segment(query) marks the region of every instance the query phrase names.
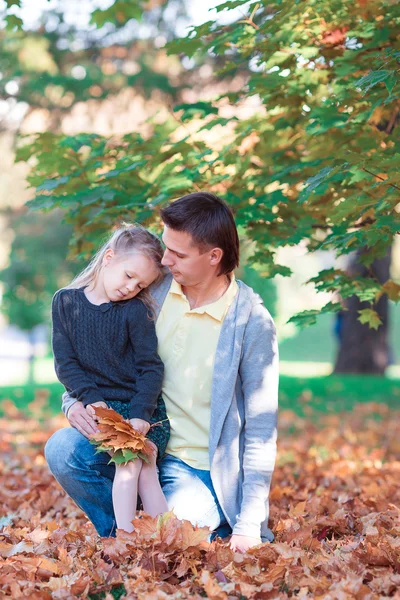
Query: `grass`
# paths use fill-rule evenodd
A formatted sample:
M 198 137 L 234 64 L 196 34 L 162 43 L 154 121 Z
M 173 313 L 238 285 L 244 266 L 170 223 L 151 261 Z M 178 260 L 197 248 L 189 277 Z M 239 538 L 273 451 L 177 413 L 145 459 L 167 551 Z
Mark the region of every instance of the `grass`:
M 330 372 L 335 361 L 337 350 L 337 341 L 333 332 L 334 324 L 334 315 L 324 314 L 318 317 L 316 325 L 298 330 L 294 336 L 280 341 L 279 348 L 282 375 L 294 379 L 298 377 L 302 380 L 310 376 L 323 376 Z M 0 363 L 0 386 L 8 386 L 4 389 L 24 387 L 28 377 L 28 365 L 27 360 L 3 359 Z M 390 344 L 392 351 L 392 362 L 397 365 L 390 368 L 386 374 L 400 379 L 400 304 L 390 303 Z M 51 351 L 46 357 L 38 357 L 35 362 L 34 371 L 35 380 L 43 387 L 53 389 L 56 379 Z M 349 382 L 349 386 L 358 385 L 358 382 Z M 282 377 L 283 391 L 285 388 L 285 378 Z M 58 399 L 54 405 L 59 406 Z
M 322 362 L 333 363 L 335 358 L 337 345 L 333 332 L 334 317 L 329 314 L 319 316 L 315 325 L 298 330 L 293 337 L 285 339 L 279 343 L 279 349 L 280 359 L 284 361 L 298 361 L 302 359 L 308 362 Z
M 315 325 L 298 330 L 294 336 L 281 341 L 279 345 L 279 351 L 281 360 L 286 361 L 299 361 L 299 357 L 308 362 L 317 362 L 334 363 L 337 351 L 337 341 L 334 334 L 334 316 L 330 314 L 323 314 L 319 316 Z M 400 363 L 400 304 L 390 303 L 390 318 L 389 337 L 394 363 Z
M 293 377 L 282 375 L 280 381 L 280 391 L 279 396 L 280 410 L 292 410 L 297 414 L 301 416 L 307 415 L 311 409 L 326 413 L 346 411 L 351 410 L 355 404 L 368 402 L 383 403 L 395 408 L 400 408 L 400 379 L 391 379 L 373 376 L 358 376 L 352 375 L 342 376 L 332 375 L 324 377 Z M 47 397 L 50 413 L 55 414 L 61 410 L 61 396 L 64 389 L 62 385 L 58 383 L 0 387 L 0 400 L 9 399 L 20 409 L 26 411 L 28 406 L 32 402 L 39 392 Z M 0 403 L 0 416 L 2 412 Z
M 124 586 L 120 584 L 111 589 L 109 592 L 114 599 L 117 600 L 123 596 L 126 592 L 125 588 Z M 98 594 L 89 595 L 90 600 L 103 600 L 106 596 L 106 592 L 102 592 Z
M 316 377 L 302 378 L 282 376 L 279 397 L 281 410 L 290 409 L 302 416 L 308 413 L 307 407 L 326 413 L 350 411 L 355 404 L 370 402 L 387 405 L 394 408 L 400 408 L 400 380 L 374 376 L 340 375 L 331 375 L 324 377 Z

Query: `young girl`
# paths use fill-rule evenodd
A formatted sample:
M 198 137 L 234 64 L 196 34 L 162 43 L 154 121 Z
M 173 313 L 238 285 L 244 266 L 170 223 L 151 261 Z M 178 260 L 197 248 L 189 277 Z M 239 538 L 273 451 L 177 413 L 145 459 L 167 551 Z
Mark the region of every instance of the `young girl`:
M 157 353 L 157 341 L 154 321 L 151 317 L 151 300 L 146 288 L 162 276 L 161 260 L 163 253 L 160 241 L 144 228 L 137 226 L 126 226 L 117 230 L 97 254 L 89 265 L 69 286 L 58 291 L 53 298 L 52 313 L 53 323 L 52 342 L 57 376 L 68 392 L 82 402 L 91 416 L 95 417 L 93 406 L 109 406 L 131 421 L 133 427 L 147 436 L 153 444 L 154 457 L 150 464 L 138 460 L 116 467 L 112 495 L 117 527 L 129 531 L 134 530 L 131 522 L 135 515 L 138 492 L 142 501 L 144 511 L 153 516 L 168 510 L 159 482 L 156 469 L 156 457 L 164 454 L 169 436 L 169 423 L 166 419 L 165 403 L 160 396 L 164 367 Z M 159 421 L 164 423 L 150 429 L 150 424 Z

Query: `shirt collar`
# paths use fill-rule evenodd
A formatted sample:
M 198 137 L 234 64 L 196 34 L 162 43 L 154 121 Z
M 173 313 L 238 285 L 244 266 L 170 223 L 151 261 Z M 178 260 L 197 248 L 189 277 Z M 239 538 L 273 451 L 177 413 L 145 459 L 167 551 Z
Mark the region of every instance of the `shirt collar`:
M 176 294 L 185 298 L 180 284 L 176 282 L 175 278 L 174 280 L 173 278 L 172 281 L 168 294 Z
M 223 321 L 225 315 L 237 292 L 237 283 L 234 275 L 232 273 L 230 285 L 224 294 L 216 301 L 210 304 L 206 305 L 190 310 L 191 313 L 203 314 L 206 313 L 213 318 L 221 322 Z M 188 303 L 187 299 L 183 292 L 180 284 L 173 279 L 168 293 L 178 295 L 184 299 Z

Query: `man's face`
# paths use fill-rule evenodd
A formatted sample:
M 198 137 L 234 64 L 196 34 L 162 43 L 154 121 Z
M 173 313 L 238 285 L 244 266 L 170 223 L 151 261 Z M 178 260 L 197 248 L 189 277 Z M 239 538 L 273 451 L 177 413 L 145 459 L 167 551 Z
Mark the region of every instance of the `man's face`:
M 176 231 L 164 226 L 164 230 L 162 239 L 166 247 L 162 261 L 163 265 L 168 267 L 177 283 L 184 286 L 192 286 L 202 282 L 215 272 L 210 257 L 212 250 L 206 252 L 201 254 L 198 247 L 194 243 L 191 235 L 185 232 Z

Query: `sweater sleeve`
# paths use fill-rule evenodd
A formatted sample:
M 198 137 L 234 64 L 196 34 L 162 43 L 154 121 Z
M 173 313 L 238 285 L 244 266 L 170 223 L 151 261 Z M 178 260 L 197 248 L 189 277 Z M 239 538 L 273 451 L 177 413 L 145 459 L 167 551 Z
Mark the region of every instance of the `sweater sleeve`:
M 278 401 L 278 352 L 275 326 L 268 312 L 262 304 L 254 305 L 246 328 L 240 369 L 245 411 L 243 469 L 244 475 L 241 506 L 233 530 L 234 534 L 258 537 L 262 534 L 260 525 L 268 520 L 269 512 L 269 491 L 276 458 L 277 419 Z
M 67 391 L 86 406 L 95 402 L 104 401 L 97 386 L 81 366 L 77 358 L 69 336 L 65 328 L 66 319 L 63 302 L 63 291 L 58 291 L 53 298 L 52 307 L 52 346 L 54 358 L 55 369 L 58 379 L 65 387 Z
M 147 308 L 139 299 L 135 306 L 135 310 L 131 315 L 129 322 L 129 330 L 134 356 L 136 375 L 136 393 L 131 401 L 130 410 L 130 418 L 140 418 L 149 422 L 157 405 L 157 401 L 161 391 L 164 372 L 164 366 L 157 352 L 157 339 L 155 327 L 155 321 L 149 317 Z

